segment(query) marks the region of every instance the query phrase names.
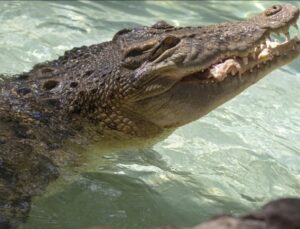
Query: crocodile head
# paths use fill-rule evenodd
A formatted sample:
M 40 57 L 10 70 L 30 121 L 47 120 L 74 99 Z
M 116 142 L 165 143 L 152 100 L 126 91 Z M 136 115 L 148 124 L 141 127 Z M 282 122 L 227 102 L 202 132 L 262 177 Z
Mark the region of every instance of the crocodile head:
M 201 27 L 174 27 L 162 21 L 150 27 L 141 27 L 130 30 L 126 29 L 119 32 L 114 36 L 113 42 L 117 43 L 122 51 L 122 68 L 127 70 L 131 89 L 126 91 L 123 106 L 138 117 L 151 122 L 162 129 L 176 128 L 199 118 L 235 96 L 273 70 L 294 60 L 300 53 L 300 42 L 296 37 L 291 39 L 289 33 L 290 26 L 295 26 L 299 15 L 299 10 L 293 5 L 288 4 L 284 5 L 274 5 L 263 12 L 245 21 L 229 22 Z M 273 39 L 273 34 L 284 37 L 286 41 L 280 41 Z

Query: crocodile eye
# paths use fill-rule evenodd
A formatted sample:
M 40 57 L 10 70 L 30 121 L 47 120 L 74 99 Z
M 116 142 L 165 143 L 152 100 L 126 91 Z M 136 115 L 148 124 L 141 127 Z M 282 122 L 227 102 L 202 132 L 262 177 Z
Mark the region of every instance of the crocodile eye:
M 124 53 L 123 62 L 123 66 L 130 69 L 134 69 L 140 66 L 148 57 L 151 52 L 152 48 L 155 46 L 156 42 L 157 41 L 148 41 L 150 42 L 145 42 L 138 44 L 134 44 L 136 45 L 127 48 Z
M 155 60 L 157 58 L 163 53 L 167 50 L 172 48 L 176 46 L 180 41 L 180 38 L 170 35 L 166 37 L 165 37 L 155 49 L 152 53 L 150 60 L 151 61 Z
M 273 6 L 269 8 L 265 11 L 265 15 L 268 16 L 274 15 L 275 14 L 279 12 L 282 8 L 282 6 L 278 5 L 273 5 Z
M 145 53 L 155 45 L 153 42 L 149 42 L 151 43 L 142 44 L 135 47 L 130 48 L 125 52 L 124 57 L 125 58 L 130 57 L 134 57 L 142 55 Z
M 130 50 L 125 54 L 124 58 L 125 56 L 125 58 L 129 57 L 133 57 L 138 56 L 143 54 L 143 50 L 139 48 L 135 48 Z

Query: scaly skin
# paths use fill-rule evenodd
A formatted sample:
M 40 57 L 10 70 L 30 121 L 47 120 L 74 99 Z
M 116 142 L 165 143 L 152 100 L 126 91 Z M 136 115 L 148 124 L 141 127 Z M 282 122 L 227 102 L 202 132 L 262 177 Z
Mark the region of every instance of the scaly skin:
M 56 60 L 36 65 L 31 71 L 0 81 L 0 227 L 15 227 L 26 218 L 30 209 L 31 198 L 43 192 L 49 183 L 58 177 L 61 168 L 80 164 L 85 156 L 85 147 L 96 144 L 115 143 L 141 143 L 148 145 L 169 134 L 176 128 L 197 119 L 238 94 L 271 71 L 294 60 L 300 54 L 300 43 L 295 39 L 273 49 L 269 48 L 263 51 L 253 51 L 255 47 L 264 42 L 270 32 L 284 31 L 297 20 L 299 13 L 298 9 L 291 5 L 271 7 L 264 12 L 246 21 L 226 23 L 204 27 L 174 27 L 164 22 L 159 22 L 151 27 L 144 27 L 120 30 L 111 41 L 87 47 L 74 48 Z M 223 75 L 219 77 L 210 75 L 216 64 L 226 61 L 240 69 L 240 74 L 233 72 L 233 76 Z M 241 64 L 241 58 L 248 55 L 257 57 L 249 60 L 249 64 Z M 265 53 L 274 52 L 273 58 Z M 231 58 L 238 56 L 236 60 Z

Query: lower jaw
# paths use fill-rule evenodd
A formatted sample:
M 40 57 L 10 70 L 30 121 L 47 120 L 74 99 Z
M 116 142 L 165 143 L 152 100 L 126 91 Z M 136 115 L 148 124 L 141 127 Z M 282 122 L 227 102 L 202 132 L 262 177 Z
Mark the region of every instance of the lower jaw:
M 277 56 L 271 61 L 266 62 L 265 64 L 261 64 L 259 67 L 257 66 L 244 72 L 241 76 L 232 76 L 226 77 L 223 81 L 208 85 L 203 86 L 201 87 L 213 88 L 215 87 L 220 89 L 220 94 L 215 96 L 220 97 L 217 106 L 225 102 L 234 97 L 240 93 L 244 90 L 258 81 L 263 78 L 271 72 L 291 62 L 297 58 L 300 54 L 300 43 L 295 50 L 290 52 L 286 55 Z
M 196 115 L 195 120 L 205 115 L 219 106 L 223 104 L 233 98 L 258 81 L 263 78 L 271 72 L 276 69 L 291 62 L 297 58 L 300 54 L 300 43 L 295 51 L 290 52 L 286 55 L 279 56 L 275 58 L 271 61 L 263 65 L 258 68 L 257 67 L 253 68 L 252 72 L 247 71 L 240 77 L 236 76 L 232 76 L 226 77 L 223 81 L 219 82 L 209 83 L 205 84 L 196 78 L 185 81 L 178 82 L 175 86 L 174 90 L 182 95 L 191 98 L 195 97 L 196 101 L 194 105 Z

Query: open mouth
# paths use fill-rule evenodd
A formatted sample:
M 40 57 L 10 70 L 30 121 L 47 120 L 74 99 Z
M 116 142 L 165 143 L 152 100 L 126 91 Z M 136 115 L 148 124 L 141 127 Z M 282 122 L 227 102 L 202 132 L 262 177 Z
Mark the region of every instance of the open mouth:
M 296 28 L 298 33 L 298 28 L 295 19 L 295 21 L 284 27 L 268 33 L 255 45 L 250 49 L 245 52 L 243 52 L 239 55 L 228 55 L 220 57 L 212 64 L 208 67 L 197 72 L 187 76 L 183 78 L 184 81 L 189 80 L 196 80 L 204 84 L 220 82 L 229 77 L 238 77 L 242 78 L 246 73 L 250 73 L 266 66 L 272 66 L 272 63 L 284 56 L 287 56 L 294 52 L 300 52 L 296 49 L 300 44 L 297 34 L 292 40 L 290 37 L 290 31 L 292 26 Z M 280 38 L 278 40 L 273 37 Z

